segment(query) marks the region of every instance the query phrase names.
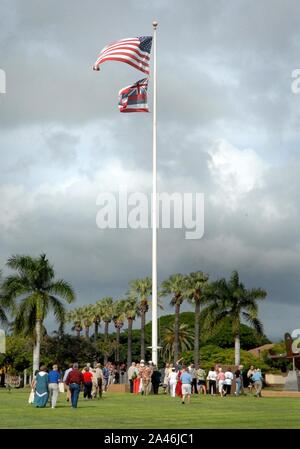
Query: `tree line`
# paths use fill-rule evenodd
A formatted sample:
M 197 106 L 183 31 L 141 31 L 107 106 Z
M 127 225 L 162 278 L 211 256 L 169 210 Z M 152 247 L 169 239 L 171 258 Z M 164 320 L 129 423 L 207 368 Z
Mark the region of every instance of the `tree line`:
M 113 322 L 116 332 L 115 353 L 117 362 L 119 361 L 120 333 L 127 322 L 127 363 L 130 364 L 132 359 L 132 330 L 134 320 L 140 319 L 140 357 L 145 360 L 145 337 L 146 315 L 151 304 L 152 284 L 151 278 L 147 277 L 131 281 L 127 292 L 123 298 L 115 300 L 111 297 L 105 297 L 95 303 L 67 311 L 64 303 L 73 303 L 75 299 L 75 292 L 69 283 L 62 279 L 56 280 L 54 269 L 44 253 L 38 257 L 15 255 L 8 259 L 7 266 L 15 272 L 6 277 L 1 284 L 0 309 L 0 320 L 4 323 L 8 323 L 7 312 L 13 316 L 11 327 L 14 333 L 33 336 L 34 340 L 33 359 L 33 370 L 38 369 L 40 360 L 40 351 L 44 320 L 51 309 L 59 326 L 58 333 L 62 335 L 65 323 L 71 323 L 73 332 L 79 337 L 83 331 L 85 338 L 89 339 L 90 327 L 94 326 L 93 339 L 98 339 L 100 323 L 104 322 L 104 331 L 102 349 L 105 362 L 109 354 L 109 324 Z M 199 270 L 186 275 L 174 274 L 162 282 L 158 290 L 159 306 L 163 309 L 163 299 L 166 298 L 174 308 L 174 328 L 164 329 L 165 356 L 176 363 L 183 348 L 190 349 L 192 339 L 194 364 L 199 365 L 200 322 L 202 322 L 202 331 L 208 335 L 216 331 L 225 319 L 230 319 L 235 350 L 235 365 L 240 364 L 240 331 L 242 321 L 247 322 L 259 335 L 263 335 L 263 326 L 258 317 L 258 300 L 266 298 L 267 292 L 260 288 L 247 289 L 241 281 L 237 271 L 233 271 L 229 279 L 210 280 L 209 275 Z M 180 323 L 181 306 L 185 300 L 194 308 L 194 328 L 192 332 Z

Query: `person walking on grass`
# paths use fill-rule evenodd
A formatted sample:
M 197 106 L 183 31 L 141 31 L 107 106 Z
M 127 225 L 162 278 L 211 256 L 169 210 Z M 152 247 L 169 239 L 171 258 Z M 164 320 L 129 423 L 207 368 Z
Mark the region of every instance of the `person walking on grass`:
M 52 409 L 55 409 L 59 391 L 59 383 L 61 380 L 61 376 L 58 370 L 58 365 L 54 364 L 51 371 L 48 373 L 49 389 L 49 398 L 51 405 Z
M 159 387 L 161 378 L 161 374 L 156 365 L 153 365 L 153 369 L 151 377 L 151 381 L 153 390 L 153 394 L 156 395 L 158 394 Z
M 188 371 L 191 375 L 192 379 L 191 385 L 192 389 L 192 394 L 198 394 L 197 381 L 197 376 L 195 366 L 194 364 L 191 364 L 188 369 Z
M 102 398 L 103 384 L 103 374 L 100 363 L 97 363 L 95 368 L 95 372 L 93 378 L 93 383 L 95 378 L 94 389 L 93 397 L 96 398 L 98 394 L 98 398 Z
M 196 370 L 196 373 L 198 381 L 199 391 L 198 389 L 200 395 L 201 391 L 206 395 L 206 371 L 200 367 Z
M 63 381 L 65 385 L 67 394 L 66 401 L 71 403 L 71 393 L 70 389 L 68 385 L 66 385 L 66 380 L 68 376 L 68 374 L 72 371 L 73 367 L 73 363 L 71 363 L 70 362 L 69 367 L 65 372 L 63 377 Z
M 244 371 L 244 367 L 243 365 L 239 365 L 238 369 L 240 370 L 240 377 L 241 381 L 240 394 L 245 394 L 244 389 L 244 375 L 245 375 Z
M 224 396 L 226 396 L 231 394 L 231 388 L 233 379 L 234 377 L 231 368 L 228 368 L 226 372 L 225 371 L 225 375 L 224 388 L 225 392 Z
M 136 367 L 136 363 L 134 362 L 132 362 L 132 363 L 128 370 L 128 379 L 130 387 L 130 393 L 133 393 L 133 381 L 134 379 L 137 375 L 138 371 Z
M 42 365 L 40 369 L 35 378 L 34 387 L 35 394 L 34 395 L 34 403 L 36 407 L 43 408 L 46 406 L 48 400 L 49 392 L 48 383 L 49 385 L 48 379 L 48 375 L 46 370 L 46 366 Z
M 254 372 L 252 376 L 252 379 L 254 383 L 254 387 L 256 392 L 255 395 L 257 397 L 262 397 L 261 393 L 262 387 L 262 383 L 263 379 L 262 376 L 261 371 L 258 367 Z
M 89 366 L 86 366 L 83 373 L 84 392 L 84 399 L 92 399 L 92 394 L 93 378 L 93 374 L 91 371 Z
M 181 372 L 180 378 L 182 385 L 182 404 L 185 404 L 185 398 L 187 395 L 187 402 L 190 403 L 192 377 L 185 366 L 182 369 L 182 374 Z
M 217 378 L 218 384 L 218 390 L 220 394 L 221 397 L 223 397 L 225 392 L 224 391 L 225 373 L 223 371 L 222 367 L 219 367 L 218 370 Z
M 177 374 L 175 368 L 176 367 L 173 367 L 171 373 L 168 374 L 168 381 L 170 393 L 171 397 L 175 397 L 176 395 L 176 394 Z
M 253 365 L 251 365 L 247 373 L 247 378 L 249 383 L 248 384 L 249 391 L 251 394 L 252 390 L 253 386 L 254 386 L 254 382 L 252 377 L 255 371 L 255 370 Z
M 163 387 L 163 393 L 165 394 L 170 393 L 169 384 L 169 377 L 168 377 L 171 371 L 172 373 L 172 369 L 169 369 L 170 367 L 169 363 L 166 363 L 165 366 L 164 370 Z
M 236 387 L 235 396 L 239 396 L 241 391 L 242 383 L 242 378 L 240 369 L 237 369 L 235 372 Z
M 209 385 L 209 394 L 211 394 L 213 396 L 217 395 L 216 394 L 217 373 L 217 372 L 215 368 L 216 367 L 211 367 L 210 372 L 209 370 L 207 378 Z
M 110 375 L 109 362 L 108 364 L 107 362 L 102 371 L 103 373 L 103 380 L 104 386 L 103 391 L 106 392 L 107 392 L 109 384 Z
M 78 367 L 78 363 L 74 363 L 72 371 L 70 371 L 68 375 L 66 380 L 66 384 L 69 386 L 71 394 L 71 400 L 72 408 L 77 408 L 78 398 L 79 398 L 80 388 L 83 382 L 83 374 L 79 371 Z

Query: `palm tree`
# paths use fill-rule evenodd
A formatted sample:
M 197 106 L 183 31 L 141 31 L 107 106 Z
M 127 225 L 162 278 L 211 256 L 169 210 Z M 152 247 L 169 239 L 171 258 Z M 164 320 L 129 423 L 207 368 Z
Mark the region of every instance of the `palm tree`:
M 167 280 L 162 282 L 161 287 L 160 296 L 166 297 L 164 296 L 172 295 L 172 298 L 170 304 L 175 306 L 174 332 L 174 364 L 178 360 L 179 348 L 179 324 L 180 308 L 182 303 L 186 296 L 187 292 L 187 284 L 186 277 L 180 274 L 171 275 Z
M 73 325 L 71 329 L 76 332 L 76 336 L 79 338 L 82 330 L 82 315 L 81 308 L 77 308 L 70 311 L 66 314 L 66 322 L 71 322 Z
M 235 343 L 235 365 L 240 365 L 240 332 L 241 320 L 243 319 L 254 328 L 260 336 L 263 332 L 263 326 L 261 322 L 258 318 L 258 309 L 257 300 L 265 298 L 267 294 L 265 290 L 259 288 L 247 290 L 244 285 L 240 282 L 239 276 L 237 271 L 233 271 L 228 282 L 224 278 L 214 283 L 215 297 L 213 302 L 205 310 L 205 326 L 214 329 L 218 324 L 222 322 L 225 317 L 230 317 L 232 324 L 232 330 Z
M 82 314 L 82 321 L 86 339 L 89 339 L 89 334 L 90 326 L 92 325 L 94 317 L 93 310 L 91 305 L 88 305 L 81 308 Z
M 104 323 L 105 327 L 104 328 L 104 340 L 107 345 L 108 341 L 108 335 L 109 325 L 112 320 L 113 316 L 114 306 L 113 298 L 111 297 L 105 297 L 99 301 L 97 301 L 97 304 L 99 304 L 101 309 L 102 319 Z M 107 363 L 108 359 L 108 354 L 106 351 L 104 354 L 104 363 Z
M 13 301 L 12 301 L 8 298 L 6 298 L 1 292 L 0 295 L 0 323 L 7 324 L 8 324 L 8 321 L 6 313 L 6 309 L 13 306 Z M 0 278 L 2 273 L 0 270 Z
M 174 329 L 171 327 L 165 327 L 163 332 L 162 339 L 164 351 L 164 357 L 169 363 L 173 357 L 174 360 L 175 338 Z M 192 348 L 194 336 L 193 331 L 189 328 L 187 324 L 180 324 L 179 329 L 179 337 L 178 341 L 179 351 L 180 356 L 182 352 L 188 350 Z
M 146 314 L 149 308 L 149 297 L 152 293 L 152 281 L 150 277 L 147 277 L 142 279 L 137 279 L 130 282 L 130 289 L 129 293 L 130 297 L 135 298 L 138 303 L 138 310 L 141 317 L 141 359 L 145 359 L 145 334 Z
M 112 320 L 113 316 L 114 306 L 113 298 L 111 297 L 106 297 L 96 303 L 99 304 L 101 308 L 102 319 L 105 324 L 104 333 L 105 340 L 108 340 L 108 333 L 109 325 Z
M 134 319 L 135 319 L 138 312 L 138 307 L 136 298 L 132 297 L 129 296 L 125 301 L 124 305 L 124 309 L 125 315 L 127 319 L 128 325 L 128 342 L 127 363 L 127 367 L 131 366 L 132 360 L 132 328 Z
M 120 332 L 126 318 L 125 311 L 125 301 L 123 300 L 119 300 L 114 303 L 114 310 L 113 319 L 116 330 L 116 362 L 119 362 L 119 354 L 120 336 Z
M 194 363 L 197 368 L 199 364 L 199 350 L 200 328 L 200 309 L 201 303 L 205 298 L 205 288 L 207 287 L 208 283 L 209 276 L 200 271 L 190 273 L 186 278 L 187 282 L 187 295 L 189 302 L 193 303 L 195 307 L 195 314 L 194 337 Z
M 7 317 L 5 311 L 5 307 L 3 305 L 2 299 L 1 297 L 0 308 L 0 322 L 3 322 L 1 323 L 6 324 L 8 320 L 7 321 Z
M 93 319 L 94 327 L 94 341 L 97 341 L 99 330 L 100 323 L 102 318 L 102 307 L 99 301 L 92 305 L 91 307 Z
M 35 338 L 33 353 L 33 372 L 39 368 L 40 358 L 41 332 L 44 320 L 51 307 L 57 320 L 60 324 L 65 321 L 65 308 L 62 302 L 56 295 L 70 303 L 75 300 L 75 295 L 71 286 L 65 280 L 55 280 L 55 273 L 53 267 L 49 262 L 44 253 L 37 258 L 26 256 L 15 255 L 8 259 L 7 266 L 18 273 L 8 276 L 3 283 L 3 291 L 6 298 L 11 301 L 20 300 L 16 312 L 16 316 L 14 325 L 17 332 L 23 332 L 26 334 L 33 334 Z

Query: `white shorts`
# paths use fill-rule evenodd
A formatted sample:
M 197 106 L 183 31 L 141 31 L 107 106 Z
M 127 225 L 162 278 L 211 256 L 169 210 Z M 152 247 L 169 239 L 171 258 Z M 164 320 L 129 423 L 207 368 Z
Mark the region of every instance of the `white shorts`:
M 191 384 L 182 384 L 182 395 L 192 394 L 191 393 Z
M 219 392 L 221 392 L 223 388 L 224 382 L 225 381 L 219 380 L 218 386 Z

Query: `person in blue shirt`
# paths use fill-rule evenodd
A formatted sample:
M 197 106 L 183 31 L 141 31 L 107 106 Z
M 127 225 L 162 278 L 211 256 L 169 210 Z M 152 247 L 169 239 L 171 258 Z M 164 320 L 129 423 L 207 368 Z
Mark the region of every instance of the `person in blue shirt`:
M 257 367 L 254 371 L 254 372 L 252 375 L 252 381 L 254 382 L 255 392 L 256 390 L 255 396 L 257 397 L 261 397 L 262 383 L 263 380 L 261 370 L 258 368 Z
M 182 404 L 186 403 L 185 402 L 185 397 L 187 396 L 188 403 L 190 403 L 191 391 L 192 376 L 191 375 L 188 371 L 186 367 L 185 366 L 182 368 L 182 372 L 180 378 L 180 379 L 182 383 Z
M 106 366 L 102 369 L 104 382 L 104 392 L 106 392 L 108 388 L 109 381 L 110 371 L 108 367 L 108 364 L 106 364 Z
M 59 385 L 58 385 L 61 380 L 61 375 L 58 370 L 58 366 L 56 364 L 52 367 L 53 369 L 48 373 L 49 391 L 49 401 L 50 399 L 52 409 L 55 409 L 59 391 Z

